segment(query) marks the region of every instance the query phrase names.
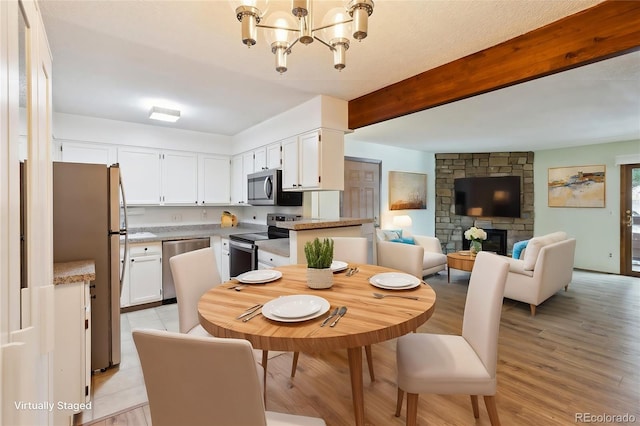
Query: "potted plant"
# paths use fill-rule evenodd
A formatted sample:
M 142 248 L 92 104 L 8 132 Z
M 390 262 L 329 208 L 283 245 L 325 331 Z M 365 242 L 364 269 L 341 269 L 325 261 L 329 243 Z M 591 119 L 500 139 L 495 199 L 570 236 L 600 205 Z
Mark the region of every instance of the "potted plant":
M 321 241 L 316 237 L 313 241 L 305 243 L 304 249 L 307 262 L 307 283 L 310 288 L 321 289 L 330 288 L 333 284 L 333 273 L 330 267 L 333 259 L 333 252 L 334 244 L 332 239 L 326 238 Z

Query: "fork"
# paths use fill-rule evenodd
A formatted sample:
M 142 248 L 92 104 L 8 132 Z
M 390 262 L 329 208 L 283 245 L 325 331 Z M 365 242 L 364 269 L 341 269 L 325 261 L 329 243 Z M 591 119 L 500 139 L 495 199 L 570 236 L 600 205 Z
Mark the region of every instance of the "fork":
M 373 295 L 376 298 L 381 299 L 387 297 L 395 297 L 409 299 L 415 300 L 419 300 L 419 297 L 413 296 L 397 295 L 383 294 L 374 292 Z

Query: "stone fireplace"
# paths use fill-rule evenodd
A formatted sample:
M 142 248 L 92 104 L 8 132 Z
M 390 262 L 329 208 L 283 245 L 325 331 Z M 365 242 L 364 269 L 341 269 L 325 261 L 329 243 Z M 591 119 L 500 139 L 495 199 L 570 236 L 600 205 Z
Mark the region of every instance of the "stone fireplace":
M 464 231 L 475 225 L 487 231 L 492 230 L 504 230 L 506 234 L 506 253 L 510 252 L 515 242 L 531 238 L 533 234 L 534 214 L 533 152 L 496 152 L 494 153 L 450 153 L 436 154 L 435 177 L 436 196 L 435 215 L 435 235 L 441 242 L 445 253 L 455 252 L 463 249 L 463 245 L 469 242 L 462 237 Z M 454 179 L 459 178 L 485 176 L 506 176 L 513 175 L 521 177 L 521 218 L 489 217 L 478 218 L 467 216 L 456 215 L 454 203 Z M 483 244 L 483 250 L 498 251 L 487 247 L 486 240 Z

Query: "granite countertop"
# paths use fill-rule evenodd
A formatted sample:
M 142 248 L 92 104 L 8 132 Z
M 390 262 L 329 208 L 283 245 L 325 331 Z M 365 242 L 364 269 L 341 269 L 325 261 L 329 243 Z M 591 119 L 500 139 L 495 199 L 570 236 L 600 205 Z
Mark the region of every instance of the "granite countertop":
M 135 243 L 158 242 L 169 240 L 176 240 L 196 238 L 205 238 L 215 236 L 227 237 L 232 234 L 257 232 L 258 231 L 263 232 L 267 230 L 266 226 L 250 224 L 240 224 L 235 227 L 230 227 L 222 228 L 218 225 L 189 225 L 179 226 L 149 227 L 131 228 L 129 231 L 129 243 Z M 122 235 L 121 240 L 125 239 Z
M 269 252 L 279 256 L 288 257 L 290 256 L 290 242 L 289 238 L 278 238 L 280 239 L 275 239 L 256 241 L 256 245 L 258 246 L 260 251 Z
M 53 285 L 75 283 L 95 280 L 95 264 L 93 260 L 82 260 L 80 261 L 65 262 L 59 263 L 54 263 L 54 274 Z
M 335 219 L 304 219 L 295 221 L 277 222 L 278 227 L 296 231 L 329 228 L 353 226 L 361 225 L 367 223 L 371 223 L 375 220 L 371 218 L 337 218 Z

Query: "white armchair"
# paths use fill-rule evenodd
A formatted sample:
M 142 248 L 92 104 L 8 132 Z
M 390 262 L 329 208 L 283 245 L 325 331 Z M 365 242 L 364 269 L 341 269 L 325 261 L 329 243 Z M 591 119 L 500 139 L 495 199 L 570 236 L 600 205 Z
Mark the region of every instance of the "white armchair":
M 435 237 L 428 236 L 412 235 L 416 244 L 407 244 L 389 241 L 378 241 L 377 246 L 377 261 L 378 265 L 385 266 L 401 270 L 421 278 L 425 276 L 434 274 L 446 268 L 447 260 L 446 256 L 442 252 L 441 245 L 439 239 Z
M 510 265 L 503 297 L 530 304 L 531 317 L 535 315 L 536 307 L 562 288 L 567 290 L 572 278 L 576 240 L 572 238 L 568 238 L 564 232 L 556 232 L 545 236 L 535 237 L 530 240 L 521 259 L 507 258 Z

